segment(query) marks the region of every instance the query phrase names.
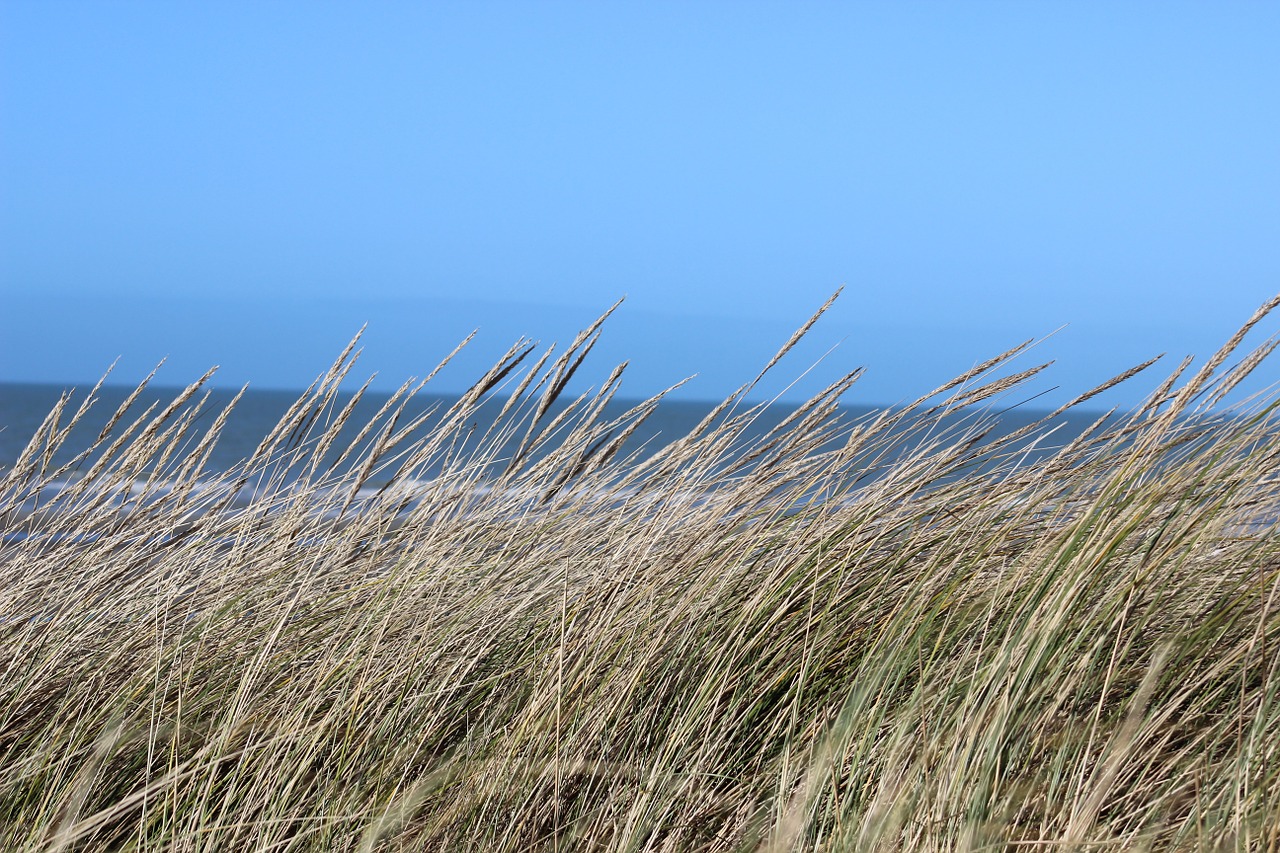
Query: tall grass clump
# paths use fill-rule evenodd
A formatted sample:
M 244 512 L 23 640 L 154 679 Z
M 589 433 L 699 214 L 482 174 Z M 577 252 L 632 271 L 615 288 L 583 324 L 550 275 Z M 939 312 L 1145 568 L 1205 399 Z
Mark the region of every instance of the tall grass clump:
M 1050 429 L 1059 412 L 1010 436 L 999 430 L 989 404 L 1039 371 L 1010 372 L 1016 347 L 908 406 L 849 421 L 837 404 L 859 374 L 844 375 L 762 436 L 747 384 L 690 433 L 663 447 L 634 450 L 628 440 L 662 395 L 608 417 L 621 367 L 594 392 L 568 400 L 566 390 L 601 331 L 598 321 L 561 354 L 520 342 L 452 406 L 418 417 L 405 407 L 425 383 L 405 384 L 351 441 L 336 441 L 363 394 L 339 395 L 356 355 L 350 347 L 235 469 L 205 469 L 229 410 L 204 412 L 205 375 L 165 405 L 139 411 L 135 393 L 86 448 L 64 445 L 95 399 L 60 401 L 0 483 L 0 849 L 16 851 L 591 850 L 1262 850 L 1280 847 L 1280 538 L 1280 440 L 1273 397 L 1218 406 L 1275 344 L 1239 356 L 1242 339 L 1273 301 L 1198 372 L 1184 361 L 1136 411 L 1112 414 L 1063 442 Z

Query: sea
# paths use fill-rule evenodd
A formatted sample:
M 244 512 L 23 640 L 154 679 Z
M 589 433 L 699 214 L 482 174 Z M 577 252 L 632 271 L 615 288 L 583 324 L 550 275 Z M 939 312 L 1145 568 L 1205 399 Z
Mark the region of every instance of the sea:
M 0 382 L 0 473 L 11 468 L 64 393 L 71 395 L 61 421 L 65 424 L 85 398 L 90 387 Z M 249 456 L 301 395 L 300 391 L 272 390 L 246 390 L 229 415 L 205 467 L 210 474 L 226 473 Z M 638 452 L 645 455 L 687 435 L 717 406 L 719 402 L 664 399 L 628 440 L 618 456 Z M 95 403 L 62 443 L 51 462 L 55 469 L 92 444 L 108 421 L 135 388 L 106 386 L 97 390 Z M 347 446 L 390 399 L 390 392 L 365 392 L 333 446 L 337 449 Z M 404 423 L 419 416 L 427 416 L 422 428 L 427 431 L 460 399 L 457 395 L 419 393 L 410 400 L 399 422 Z M 238 391 L 218 388 L 201 391 L 195 398 L 202 410 L 195 418 L 193 433 L 202 433 L 233 400 Z M 757 413 L 741 439 L 744 445 L 768 432 L 796 411 L 796 403 L 772 403 Z M 163 408 L 181 392 L 178 388 L 150 387 L 141 392 L 115 431 L 153 407 Z M 1056 418 L 1053 446 L 1074 437 L 1098 418 L 1100 413 L 1071 411 Z M 1020 406 L 994 410 L 1000 422 L 996 435 L 1012 432 L 1046 415 L 1044 411 Z M 503 397 L 489 399 L 475 414 L 468 431 L 481 436 L 507 401 Z M 861 405 L 842 405 L 840 419 L 850 423 L 880 414 L 884 408 Z M 606 406 L 601 417 L 605 421 L 625 414 L 642 400 L 614 398 Z M 334 408 L 345 407 L 353 392 L 338 392 Z M 563 403 L 554 407 L 544 420 L 553 419 L 563 408 Z M 749 400 L 734 409 L 739 414 L 754 405 Z
M 47 461 L 39 483 L 12 476 L 17 461 L 63 395 L 70 394 L 59 424 L 66 425 L 90 389 L 43 384 L 0 383 L 0 520 L 21 522 L 42 506 L 45 513 L 60 504 L 55 498 L 94 464 L 94 454 L 76 458 L 95 443 L 103 429 L 135 389 L 105 386 L 96 391 L 96 400 Z M 211 488 L 222 488 L 235 481 L 232 507 L 250 505 L 263 494 L 264 482 L 280 483 L 268 469 L 255 468 L 257 479 L 221 476 L 236 473 L 303 393 L 298 391 L 252 390 L 244 392 L 231 411 L 197 479 Z M 663 400 L 626 441 L 614 458 L 638 460 L 689 434 L 718 404 L 711 401 Z M 201 391 L 179 411 L 193 411 L 193 426 L 164 463 L 175 471 L 238 392 L 221 388 Z M 367 392 L 357 403 L 319 470 L 335 460 L 348 445 L 367 447 L 377 429 L 361 438 L 360 433 L 391 398 L 391 394 Z M 406 474 L 393 465 L 374 471 L 361 488 L 353 512 L 393 481 L 412 490 L 437 478 L 442 471 L 430 463 Z M 158 475 L 144 468 L 112 498 L 121 513 L 128 514 L 150 500 L 162 499 L 167 490 L 164 470 Z M 1030 439 L 1021 441 L 1027 460 L 1043 456 L 1080 433 L 1100 416 L 1094 412 L 1071 412 L 1057 417 L 1052 435 L 1032 446 Z M 409 400 L 397 423 L 404 424 L 423 416 L 422 433 L 426 435 L 459 400 L 459 396 L 420 393 Z M 153 416 L 176 398 L 180 388 L 147 387 L 137 397 L 111 433 L 117 435 L 135 421 Z M 796 411 L 797 404 L 774 403 L 757 411 L 734 446 L 745 450 Z M 475 449 L 508 400 L 495 396 L 477 409 L 459 434 L 464 459 L 469 441 Z M 471 488 L 484 491 L 514 454 L 524 433 L 518 430 L 499 446 Z M 1013 407 L 982 413 L 999 419 L 994 435 L 1006 434 L 1044 417 L 1044 411 Z M 839 413 L 840 422 L 849 425 L 878 416 L 886 410 L 870 406 L 844 406 Z M 601 416 L 604 422 L 624 415 L 642 401 L 614 399 L 607 404 Z M 30 534 L 23 523 L 0 531 L 1 542 L 21 541 Z M 352 392 L 340 392 L 320 420 L 342 409 L 352 399 Z M 858 486 L 880 475 L 873 470 L 857 472 Z M 565 409 L 562 402 L 552 408 L 543 422 L 553 421 Z M 897 453 L 906 452 L 921 436 L 900 442 Z M 875 462 L 881 473 L 893 460 L 882 455 Z M 815 450 L 834 449 L 842 441 L 838 433 L 830 443 Z M 732 411 L 739 416 L 753 406 L 746 401 Z M 533 462 L 545 449 L 529 454 Z

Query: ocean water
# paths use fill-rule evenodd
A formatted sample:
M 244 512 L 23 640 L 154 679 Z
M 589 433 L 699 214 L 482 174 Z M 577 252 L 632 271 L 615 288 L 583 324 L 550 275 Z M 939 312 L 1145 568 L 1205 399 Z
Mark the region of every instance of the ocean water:
M 66 389 L 51 385 L 0 383 L 0 503 L 17 509 L 16 515 L 5 512 L 10 521 L 27 518 L 39 507 L 57 507 L 54 498 L 95 461 L 91 454 L 44 485 L 3 480 Z M 300 396 L 300 392 L 260 390 L 246 392 L 230 414 L 198 480 L 215 490 L 233 482 L 219 476 L 231 472 L 250 456 Z M 160 477 L 141 471 L 114 497 L 119 512 L 128 513 L 145 501 L 161 498 L 168 490 L 165 471 L 173 471 L 192 450 L 236 394 L 232 391 L 215 389 L 195 397 L 180 412 L 193 412 L 192 429 L 177 445 Z M 641 458 L 686 435 L 716 406 L 712 402 L 662 401 L 655 412 L 637 429 L 615 459 L 635 453 Z M 104 386 L 97 394 L 97 401 L 56 450 L 45 470 L 56 471 L 95 442 L 103 428 L 134 389 Z M 391 397 L 388 393 L 368 393 L 357 405 L 322 464 L 322 469 L 352 442 Z M 111 433 L 117 436 L 136 420 L 145 423 L 178 396 L 179 388 L 150 388 L 141 393 Z M 440 469 L 427 465 L 397 479 L 395 466 L 373 473 L 359 493 L 359 500 L 373 500 L 382 487 L 394 480 L 412 491 L 437 476 Z M 402 425 L 421 415 L 428 417 L 420 429 L 425 436 L 459 398 L 447 395 L 421 394 L 410 401 L 401 418 Z M 1059 417 L 1053 437 L 1028 452 L 1030 458 L 1049 453 L 1095 421 L 1097 413 L 1083 412 Z M 459 437 L 464 454 L 478 445 L 506 400 L 497 397 L 486 402 L 468 422 Z M 761 411 L 742 436 L 738 448 L 747 447 L 796 411 L 794 405 L 775 404 Z M 1042 416 L 1043 412 L 1015 409 L 1002 413 L 996 435 L 1016 430 Z M 256 478 L 238 484 L 232 506 L 250 505 L 270 475 L 260 471 Z M 500 446 L 484 474 L 497 475 L 518 446 L 523 429 Z M 874 416 L 884 410 L 867 407 L 847 407 L 841 411 L 841 421 L 851 423 Z M 853 473 L 858 485 L 874 479 L 887 463 L 884 457 Z M 603 420 L 621 416 L 640 401 L 615 399 L 604 409 Z M 74 391 L 60 421 L 64 425 L 85 398 L 88 388 Z M 17 528 L 0 532 L 6 543 L 29 535 Z M 340 410 L 351 398 L 350 392 L 338 395 L 333 408 Z M 475 490 L 488 490 L 483 476 Z M 365 437 L 356 447 L 367 446 L 371 438 Z M 551 421 L 562 406 L 545 419 Z M 916 439 L 902 443 L 908 449 Z M 333 414 L 322 413 L 320 421 Z
M 300 397 L 300 391 L 250 390 L 239 400 L 224 426 L 208 463 L 210 473 L 223 473 L 251 455 L 262 440 Z M 0 468 L 10 468 L 65 391 L 60 385 L 0 383 Z M 625 444 L 623 454 L 639 449 L 654 450 L 689 433 L 715 406 L 714 402 L 664 401 Z M 134 389 L 104 386 L 97 394 L 98 400 L 63 443 L 52 462 L 56 468 L 92 443 L 117 409 Z M 334 444 L 338 450 L 348 445 L 391 397 L 389 393 L 365 393 Z M 428 431 L 459 398 L 455 395 L 418 393 L 406 406 L 401 423 L 437 411 L 422 427 Z M 233 399 L 236 391 L 213 388 L 206 397 L 198 395 L 202 411 L 196 418 L 192 432 L 201 435 Z M 180 388 L 149 388 L 135 401 L 114 432 L 153 406 L 157 412 L 176 397 Z M 486 401 L 468 424 L 469 431 L 478 438 L 492 423 L 506 399 L 496 398 Z M 793 411 L 795 406 L 778 405 L 763 412 L 749 433 L 761 435 Z M 604 412 L 604 420 L 622 415 L 640 400 L 612 400 Z M 65 423 L 86 395 L 88 388 L 76 388 L 61 420 Z M 338 394 L 335 407 L 339 409 L 351 399 L 351 391 Z M 544 421 L 563 410 L 563 405 L 555 406 Z M 867 407 L 856 410 L 857 415 L 875 411 Z M 515 441 L 506 449 L 514 451 Z
M 61 422 L 66 423 L 85 397 L 89 388 L 70 389 L 48 384 L 0 383 L 0 471 L 11 467 L 65 391 L 72 395 Z M 225 472 L 248 457 L 298 398 L 301 391 L 249 390 L 236 405 L 220 433 L 206 469 L 212 474 Z M 688 434 L 717 404 L 709 401 L 664 400 L 623 447 L 622 455 L 635 451 L 651 452 Z M 90 445 L 133 388 L 105 386 L 97 392 L 97 402 L 67 437 L 52 460 L 56 468 Z M 195 396 L 202 410 L 196 416 L 189 441 L 192 446 L 236 395 L 230 389 L 213 389 Z M 357 406 L 334 446 L 338 449 L 347 446 L 392 395 L 370 391 Z M 429 430 L 459 397 L 421 392 L 406 407 L 402 422 L 435 410 L 422 429 Z M 147 388 L 116 427 L 115 433 L 153 407 L 156 413 L 179 394 L 179 388 Z M 744 435 L 746 441 L 763 435 L 796 410 L 796 405 L 777 403 L 761 412 Z M 1058 444 L 1085 429 L 1099 414 L 1085 411 L 1060 415 L 1052 444 Z M 999 435 L 1016 430 L 1044 415 L 1042 411 L 1015 408 L 1000 413 Z M 470 433 L 478 437 L 490 426 L 505 400 L 497 397 L 486 402 L 469 424 Z M 881 410 L 870 406 L 844 406 L 840 418 L 852 421 L 877 414 Z M 613 399 L 604 411 L 605 420 L 621 415 L 641 401 Z M 350 400 L 351 391 L 337 394 L 338 409 Z M 556 406 L 547 421 L 564 407 Z

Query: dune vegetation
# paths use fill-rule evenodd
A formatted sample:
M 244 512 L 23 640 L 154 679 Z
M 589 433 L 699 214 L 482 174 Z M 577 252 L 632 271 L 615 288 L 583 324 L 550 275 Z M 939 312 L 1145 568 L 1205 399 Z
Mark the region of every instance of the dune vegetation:
M 205 469 L 227 411 L 196 417 L 208 375 L 156 410 L 122 406 L 92 445 L 54 462 L 86 404 L 59 403 L 14 466 L 0 472 L 0 848 L 9 851 L 325 851 L 1260 850 L 1280 847 L 1280 491 L 1276 400 L 1263 395 L 1225 409 L 1219 404 L 1274 348 L 1241 344 L 1272 302 L 1198 370 L 1185 361 L 1134 411 L 1117 413 L 1067 441 L 1056 441 L 1051 418 L 1011 436 L 999 432 L 990 406 L 1039 371 L 1015 369 L 1023 346 L 1002 354 L 907 407 L 849 421 L 837 405 L 859 374 L 843 375 L 765 436 L 752 431 L 751 382 L 691 433 L 664 447 L 624 452 L 629 433 L 661 400 L 604 418 L 623 371 L 566 405 L 565 390 L 602 330 L 597 322 L 562 353 L 520 342 L 428 429 L 403 406 L 424 384 L 406 384 L 350 444 L 334 445 L 354 402 L 338 392 L 356 360 L 350 347 L 240 466 L 226 473 Z M 494 397 L 503 411 L 483 436 L 466 439 L 477 407 Z

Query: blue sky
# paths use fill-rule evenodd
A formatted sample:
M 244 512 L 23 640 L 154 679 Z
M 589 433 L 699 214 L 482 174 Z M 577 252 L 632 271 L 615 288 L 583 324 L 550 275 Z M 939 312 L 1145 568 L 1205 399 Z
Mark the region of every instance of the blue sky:
M 474 350 L 437 388 L 459 389 L 517 335 L 560 341 L 625 294 L 589 379 L 603 379 L 614 361 L 630 360 L 626 392 L 641 396 L 696 372 L 685 396 L 715 398 L 749 377 L 828 294 L 844 285 L 841 301 L 779 374 L 778 390 L 836 344 L 824 363 L 787 393 L 795 399 L 859 364 L 869 369 L 853 401 L 897 403 L 1016 342 L 1062 329 L 1035 354 L 1058 363 L 1034 389 L 1065 396 L 1156 353 L 1206 355 L 1280 286 L 1280 4 L 1262 3 L 349 3 L 0 2 L 0 294 L 10 310 L 0 342 L 0 380 L 89 382 L 119 355 L 118 378 L 130 382 L 168 355 L 163 380 L 180 385 L 217 362 L 224 385 L 305 386 L 362 323 L 370 323 L 362 367 L 388 388 L 428 371 L 470 329 L 481 328 Z M 1156 377 L 1111 399 L 1130 403 Z

